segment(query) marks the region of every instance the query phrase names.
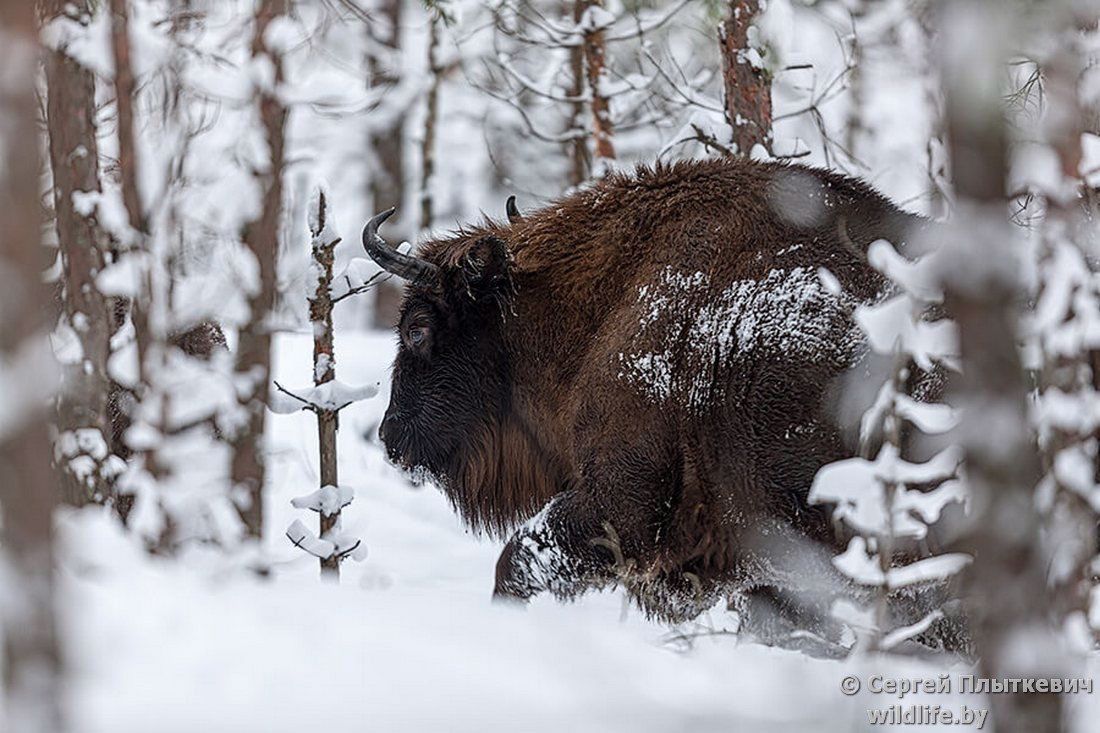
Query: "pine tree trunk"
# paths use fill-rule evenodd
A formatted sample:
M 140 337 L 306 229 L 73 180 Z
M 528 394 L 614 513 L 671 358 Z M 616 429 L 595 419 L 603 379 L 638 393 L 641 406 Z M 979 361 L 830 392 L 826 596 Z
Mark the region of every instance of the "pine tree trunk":
M 109 0 L 109 11 L 111 15 L 111 44 L 116 73 L 114 79 L 117 120 L 118 164 L 122 196 L 130 227 L 135 234 L 136 248 L 148 255 L 137 297 L 127 303 L 133 325 L 138 358 L 138 384 L 135 391 L 139 399 L 146 399 L 149 391 L 157 389 L 154 383 L 157 371 L 153 363 L 159 340 L 154 330 L 151 317 L 154 294 L 150 285 L 149 268 L 153 266 L 149 249 L 149 233 L 140 191 L 134 110 L 136 86 L 131 59 L 129 0 Z M 154 450 L 141 450 L 139 455 L 145 470 L 157 480 L 164 475 Z M 132 499 L 126 496 L 121 500 L 120 509 L 125 517 L 128 513 Z
M 421 208 L 420 215 L 420 225 L 422 229 L 430 229 L 432 225 L 433 211 L 433 198 L 431 189 L 435 168 L 435 153 L 439 98 L 443 70 L 439 60 L 440 25 L 443 21 L 436 11 L 430 10 L 430 24 L 428 48 L 428 58 L 429 72 L 431 80 L 426 101 L 426 112 L 422 150 L 422 173 L 420 199 Z
M 859 24 L 868 10 L 863 0 L 856 0 L 854 6 L 850 6 L 849 13 L 853 30 L 849 52 L 849 62 L 851 66 L 849 77 L 849 107 L 845 129 L 845 150 L 850 158 L 857 159 L 864 135 L 868 132 L 864 119 L 866 104 L 866 84 L 864 68 L 865 53 L 863 40 L 859 36 Z
M 749 28 L 763 9 L 764 0 L 730 0 L 728 16 L 718 29 L 723 71 L 726 119 L 732 130 L 732 142 L 740 155 L 749 156 L 756 145 L 760 145 L 770 154 L 773 140 L 772 116 L 771 80 L 766 70 L 753 63 L 755 54 L 749 39 Z
M 314 384 L 318 386 L 334 381 L 336 364 L 334 351 L 333 306 L 331 291 L 335 247 L 340 240 L 324 241 L 320 238 L 325 231 L 328 203 L 325 195 L 322 191 L 319 195 L 316 229 L 313 233 L 312 257 L 319 274 L 313 295 L 309 300 L 309 311 L 314 339 L 313 359 L 314 365 Z M 335 410 L 317 410 L 320 465 L 320 486 L 338 488 L 337 436 L 338 414 Z M 340 512 L 339 507 L 331 516 L 320 510 L 320 537 L 324 539 L 339 526 Z M 339 579 L 339 559 L 336 553 L 320 560 L 322 574 Z
M 285 131 L 288 112 L 279 99 L 266 90 L 257 90 L 257 107 L 269 153 L 269 167 L 257 173 L 262 193 L 262 205 L 260 217 L 246 228 L 243 241 L 258 263 L 259 281 L 256 291 L 249 296 L 250 320 L 240 329 L 236 362 L 239 402 L 245 414 L 245 422 L 232 437 L 231 481 L 244 497 L 238 507 L 249 537 L 260 539 L 263 527 L 263 491 L 265 478 L 264 433 L 266 418 L 266 401 L 271 369 L 271 336 L 269 320 L 275 302 L 278 237 L 282 214 Z M 281 54 L 269 50 L 263 37 L 272 19 L 287 12 L 287 0 L 262 0 L 257 13 L 252 46 L 253 57 L 268 55 L 274 65 L 276 86 L 284 80 Z
M 1048 665 L 1033 667 L 1017 652 L 1020 643 L 1054 648 L 1044 561 L 1034 494 L 1041 468 L 1027 421 L 1027 389 L 1017 344 L 1019 308 L 1024 299 L 1015 269 L 1004 266 L 1020 243 L 1006 217 L 1005 191 L 1009 162 L 1008 134 L 1001 97 L 1000 82 L 1008 41 L 1008 21 L 1000 0 L 970 0 L 954 3 L 944 15 L 942 59 L 946 94 L 947 134 L 958 202 L 944 267 L 945 304 L 958 325 L 962 365 L 960 403 L 966 406 L 960 428 L 973 514 L 964 547 L 974 555 L 967 582 L 973 600 L 970 617 L 983 677 L 1001 679 L 1056 676 Z M 991 695 L 991 712 L 997 733 L 1055 733 L 1061 730 L 1061 696 L 1041 693 Z M 994 44 L 976 44 L 967 30 L 980 20 Z
M 83 67 L 60 49 L 46 52 L 47 116 L 56 226 L 63 266 L 65 316 L 81 343 L 83 360 L 64 371 L 64 388 L 59 396 L 59 426 L 60 431 L 97 430 L 106 444 L 111 434 L 107 410 L 110 382 L 107 371 L 113 320 L 109 302 L 98 290 L 94 279 L 107 263 L 103 238 L 92 215 L 77 212 L 73 193 L 100 191 L 95 115 L 95 77 L 92 71 Z M 109 482 L 98 470 L 83 480 L 69 470 L 69 456 L 59 461 L 62 472 L 62 491 L 66 501 L 77 505 L 105 499 L 111 491 Z M 51 0 L 43 4 L 44 18 L 48 21 L 62 13 L 72 0 Z M 89 0 L 75 2 L 77 12 L 90 13 Z
M 130 227 L 139 232 L 146 232 L 143 210 L 139 192 L 134 115 L 135 81 L 130 58 L 129 23 L 129 0 L 109 0 L 109 10 L 111 14 L 112 48 L 116 71 L 115 78 L 117 123 L 119 139 L 119 155 L 118 164 L 122 183 L 121 188 L 124 205 L 128 215 Z
M 7 419 L 0 431 L 0 506 L 2 513 L 0 553 L 5 561 L 4 603 L 0 603 L 0 628 L 3 634 L 3 730 L 54 733 L 62 729 L 61 657 L 56 629 L 53 584 L 52 515 L 57 496 L 55 476 L 50 468 L 50 446 L 45 412 L 41 407 L 49 390 L 43 389 L 51 363 L 45 336 L 52 310 L 41 276 L 45 263 L 41 244 L 39 136 L 35 87 L 39 53 L 33 3 L 14 0 L 0 3 L 0 89 L 0 195 L 0 208 L 4 213 L 4 224 L 0 229 L 0 272 L 5 273 L 5 287 L 0 290 L 0 359 L 5 363 L 5 380 L 20 379 L 20 396 L 0 387 Z M 100 407 L 93 394 L 79 395 L 80 402 L 69 406 L 83 422 L 97 422 L 102 413 L 81 414 L 79 408 Z M 74 155 L 63 170 L 75 179 L 87 170 L 87 155 Z M 48 62 L 53 72 L 70 71 L 53 52 Z M 77 110 L 77 102 L 71 107 L 54 102 L 54 112 Z M 82 131 L 80 123 L 69 120 L 69 132 Z
M 570 161 L 570 172 L 569 185 L 575 187 L 586 181 L 589 175 L 590 159 L 585 137 L 579 137 L 566 143 Z M 585 60 L 583 44 L 569 48 L 571 84 L 569 95 L 575 99 L 583 95 L 585 87 Z M 572 102 L 568 130 L 581 129 L 584 124 L 585 105 L 582 101 Z M 571 8 L 574 23 L 580 22 L 585 6 L 584 0 L 572 0 L 567 3 L 567 8 Z
M 590 23 L 588 28 L 583 33 L 583 52 L 588 86 L 591 97 L 590 105 L 592 122 L 592 134 L 594 154 L 600 175 L 606 172 L 610 164 L 616 157 L 614 142 L 614 127 L 610 109 L 610 101 L 605 92 L 606 88 L 607 69 L 605 32 L 599 23 Z M 603 0 L 579 0 L 579 4 L 583 9 L 581 14 L 582 18 L 590 9 L 603 7 Z
M 405 184 L 404 148 L 405 144 L 404 123 L 405 115 L 398 114 L 392 126 L 381 130 L 373 127 L 367 140 L 372 154 L 369 173 L 372 214 L 400 206 L 404 200 Z M 390 328 L 396 325 L 402 292 L 400 285 L 391 281 L 380 281 L 374 289 L 372 300 L 372 323 L 375 328 Z M 403 0 L 383 0 L 375 12 L 390 30 L 387 51 L 395 58 L 401 53 L 401 31 Z M 391 65 L 381 64 L 376 53 L 371 53 L 368 59 L 369 83 L 371 88 L 392 88 L 400 81 Z M 398 238 L 413 240 L 414 232 L 403 229 L 397 232 Z M 412 217 L 401 217 L 403 221 Z
M 403 154 L 404 150 L 403 115 L 397 115 L 393 125 L 383 129 L 371 126 L 367 141 L 371 151 L 371 168 L 368 173 L 372 210 L 377 212 L 402 205 L 405 179 Z M 401 29 L 403 0 L 385 0 L 378 5 L 377 14 L 390 31 L 386 52 L 391 55 L 391 64 L 382 63 L 374 51 L 368 55 L 369 87 L 373 89 L 390 89 L 400 82 L 392 65 L 392 59 L 401 53 Z M 380 42 L 372 34 L 371 43 Z
M 928 204 L 928 215 L 938 221 L 946 220 L 950 212 L 949 185 L 950 175 L 947 169 L 949 162 L 944 151 L 946 136 L 941 92 L 943 85 L 939 75 L 934 25 L 925 21 L 924 16 L 918 13 L 915 18 L 921 31 L 922 49 L 924 58 L 922 71 L 925 104 L 931 112 L 933 117 L 926 148 L 927 174 L 929 187 Z

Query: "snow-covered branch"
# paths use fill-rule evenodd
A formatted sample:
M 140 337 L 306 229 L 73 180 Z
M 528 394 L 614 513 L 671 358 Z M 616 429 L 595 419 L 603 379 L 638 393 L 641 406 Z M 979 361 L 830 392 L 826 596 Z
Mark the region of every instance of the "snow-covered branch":
M 915 586 L 926 587 L 944 583 L 970 562 L 970 557 L 961 553 L 927 556 L 914 552 L 949 505 L 967 505 L 967 493 L 961 476 L 961 452 L 950 446 L 925 462 L 913 462 L 903 457 L 912 433 L 936 435 L 950 431 L 958 421 L 953 410 L 945 404 L 916 400 L 906 392 L 913 380 L 937 380 L 936 371 L 953 362 L 958 346 L 949 320 L 929 323 L 929 309 L 944 299 L 935 277 L 936 252 L 916 261 L 907 260 L 886 242 L 875 242 L 867 253 L 867 261 L 887 278 L 894 292 L 884 303 L 857 305 L 852 314 L 873 352 L 892 359 L 892 367 L 860 422 L 860 456 L 827 465 L 816 474 L 808 501 L 833 506 L 833 519 L 853 533 L 845 552 L 834 559 L 837 569 L 858 585 L 870 589 L 876 597 L 873 609 L 864 613 L 843 604 L 834 610 L 839 620 L 850 623 L 863 648 L 889 649 L 944 618 L 940 610 L 919 602 L 920 593 L 899 599 L 897 591 Z M 828 271 L 819 272 L 825 288 L 839 295 L 841 285 Z

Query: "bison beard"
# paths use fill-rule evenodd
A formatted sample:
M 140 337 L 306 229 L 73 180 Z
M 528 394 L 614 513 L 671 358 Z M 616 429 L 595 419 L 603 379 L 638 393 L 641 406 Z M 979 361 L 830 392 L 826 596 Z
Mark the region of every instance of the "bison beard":
M 417 257 L 399 256 L 376 234 L 382 215 L 364 230 L 364 244 L 379 264 L 410 280 L 402 310 L 391 400 L 380 433 L 392 460 L 431 473 L 468 524 L 500 535 L 515 528 L 497 564 L 495 595 L 523 600 L 546 590 L 563 599 L 619 582 L 649 614 L 676 621 L 692 618 L 724 597 L 750 617 L 761 604 L 828 626 L 806 596 L 822 601 L 843 586 L 829 559 L 839 546 L 827 510 L 807 505 L 806 495 L 818 467 L 855 453 L 830 401 L 836 379 L 858 363 L 866 351 L 850 318 L 852 305 L 882 296 L 886 284 L 862 257 L 869 243 L 882 237 L 901 249 L 923 220 L 902 212 L 863 183 L 832 173 L 784 164 L 717 159 L 619 173 L 521 218 L 512 203 L 507 224 L 490 222 L 423 245 Z M 844 286 L 842 297 L 827 292 L 817 276 L 823 266 Z

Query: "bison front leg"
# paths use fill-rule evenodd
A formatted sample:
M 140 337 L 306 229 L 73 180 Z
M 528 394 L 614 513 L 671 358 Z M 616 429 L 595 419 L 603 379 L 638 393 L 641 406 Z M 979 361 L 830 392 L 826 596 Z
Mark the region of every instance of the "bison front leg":
M 613 530 L 599 519 L 581 493 L 568 491 L 556 497 L 512 535 L 497 562 L 494 598 L 525 601 L 538 593 L 548 591 L 560 598 L 572 598 L 587 590 L 608 585 L 615 577 L 616 558 L 621 556 L 616 550 Z

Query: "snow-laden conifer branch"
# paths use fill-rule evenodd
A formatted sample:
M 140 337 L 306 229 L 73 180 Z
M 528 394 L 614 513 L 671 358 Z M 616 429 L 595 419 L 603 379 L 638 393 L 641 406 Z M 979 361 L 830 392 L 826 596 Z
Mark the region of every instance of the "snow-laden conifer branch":
M 308 495 L 292 499 L 291 503 L 295 508 L 311 510 L 329 516 L 336 515 L 342 508 L 351 504 L 354 498 L 354 491 L 347 487 L 325 486 Z
M 873 352 L 892 358 L 892 368 L 860 422 L 860 456 L 824 466 L 815 477 L 808 501 L 833 505 L 834 520 L 853 534 L 846 550 L 833 561 L 839 571 L 858 585 L 870 590 L 875 602 L 866 612 L 847 602 L 834 608 L 834 615 L 852 629 L 858 640 L 857 648 L 889 649 L 927 629 L 944 616 L 938 608 L 922 608 L 912 594 L 898 612 L 898 590 L 943 584 L 971 561 L 969 556 L 959 553 L 914 558 L 914 552 L 949 505 L 966 505 L 967 495 L 960 474 L 961 453 L 950 446 L 926 462 L 915 462 L 904 459 L 909 433 L 941 434 L 956 425 L 955 412 L 947 405 L 916 400 L 906 392 L 912 381 L 936 379 L 936 372 L 953 363 L 958 348 L 949 322 L 929 322 L 928 308 L 942 301 L 943 294 L 931 273 L 935 252 L 918 261 L 907 261 L 886 242 L 875 242 L 865 259 L 889 279 L 895 292 L 886 302 L 858 305 L 851 313 Z M 824 269 L 819 273 L 824 287 L 835 294 L 841 293 L 840 282 Z
M 304 525 L 301 521 L 296 519 L 286 530 L 286 535 L 293 545 L 322 560 L 326 560 L 332 557 L 335 551 L 335 545 L 328 540 L 320 539 Z
M 306 409 L 318 413 L 327 412 L 337 413 L 356 402 L 372 398 L 378 394 L 379 387 L 376 383 L 359 386 L 351 386 L 334 379 L 323 384 L 299 389 L 288 389 L 275 380 L 273 384 L 278 392 L 269 396 L 269 409 L 277 414 L 290 414 Z
M 1097 518 L 1100 512 L 1100 435 L 1097 423 L 1100 405 L 1100 274 L 1095 227 L 1100 210 L 1090 175 L 1100 161 L 1100 146 L 1094 130 L 1089 133 L 1089 116 L 1096 114 L 1095 95 L 1088 89 L 1090 69 L 1100 48 L 1100 31 L 1094 26 L 1086 30 L 1070 22 L 1056 32 L 1060 40 L 1036 51 L 1034 60 L 1029 60 L 1021 96 L 1040 84 L 1039 105 L 1046 108 L 1039 131 L 1040 145 L 1035 159 L 1048 161 L 1020 171 L 1011 188 L 1028 191 L 1025 205 L 1036 218 L 1034 308 L 1023 324 L 1027 342 L 1028 368 L 1037 376 L 1038 390 L 1028 417 L 1037 433 L 1043 473 L 1036 496 L 1042 516 L 1044 534 L 1051 538 L 1050 583 L 1058 611 L 1081 618 L 1088 612 L 1091 592 L 1096 592 Z

